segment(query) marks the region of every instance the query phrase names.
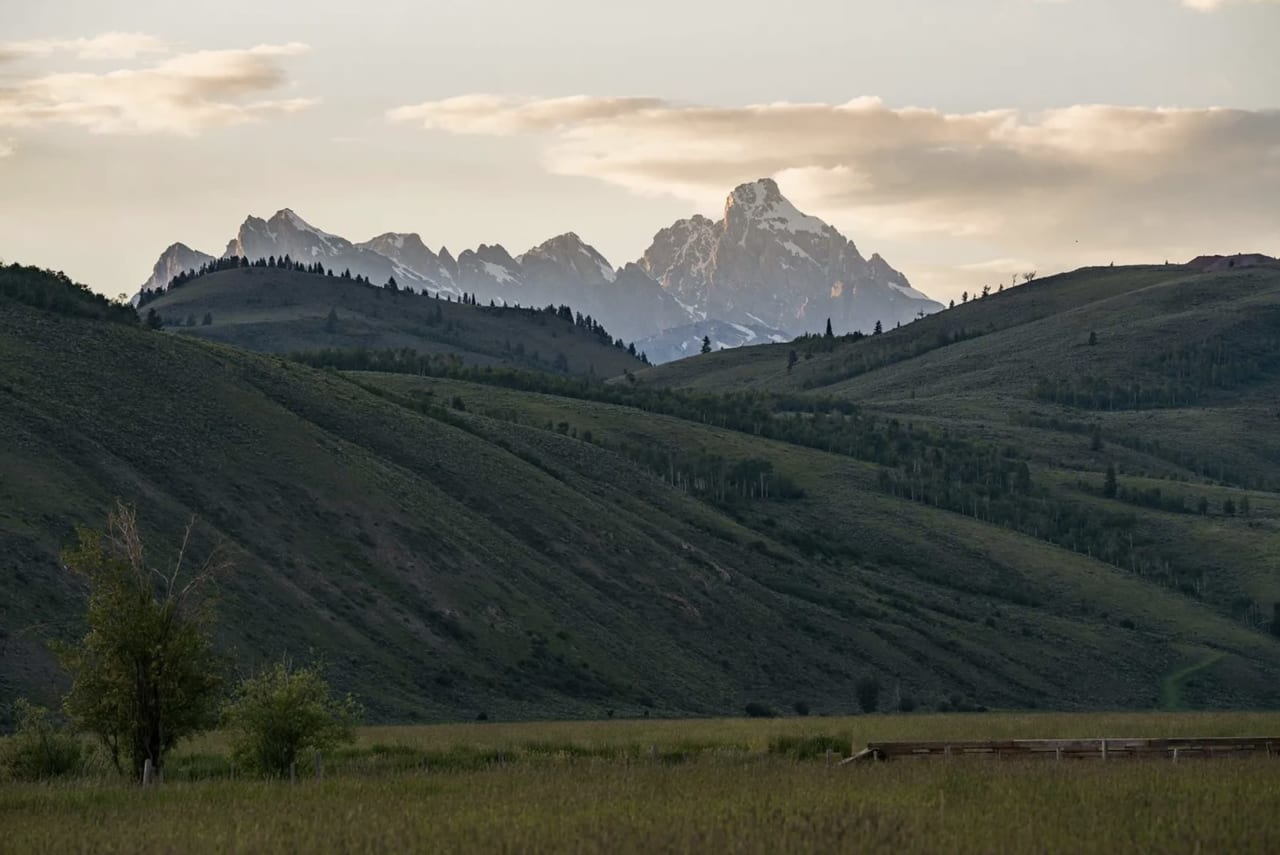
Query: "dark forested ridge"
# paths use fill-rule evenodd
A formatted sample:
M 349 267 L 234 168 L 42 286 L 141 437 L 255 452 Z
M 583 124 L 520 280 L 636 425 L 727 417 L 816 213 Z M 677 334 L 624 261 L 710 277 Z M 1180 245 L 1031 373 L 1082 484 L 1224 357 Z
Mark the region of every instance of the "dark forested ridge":
M 377 720 L 733 712 L 750 703 L 838 712 L 857 708 L 855 683 L 873 677 L 886 689 L 884 707 L 1152 707 L 1166 674 L 1222 653 L 1183 695 L 1194 706 L 1280 704 L 1280 644 L 1273 633 L 1280 581 L 1269 571 L 1280 551 L 1275 391 L 1267 324 L 1280 285 L 1269 271 L 1196 275 L 1155 269 L 1085 271 L 1009 289 L 876 336 L 823 337 L 707 355 L 650 370 L 569 310 L 501 311 L 333 282 L 341 276 L 243 266 L 205 273 L 146 305 L 164 320 L 182 314 L 181 334 L 67 309 L 51 295 L 8 301 L 0 315 L 0 631 L 0 689 L 39 695 L 57 684 L 48 644 L 76 633 L 80 593 L 55 558 L 80 523 L 98 524 L 116 496 L 137 502 L 143 521 L 159 536 L 173 535 L 194 512 L 233 547 L 239 569 L 223 589 L 221 646 L 243 663 L 310 649 L 328 661 L 339 689 L 358 691 Z M 1154 383 L 1163 375 L 1198 389 L 1194 402 L 1152 409 L 1118 397 L 1103 408 L 1049 399 L 1039 391 L 1052 377 Z M 472 350 L 429 336 L 417 306 L 440 311 Z M 504 335 L 517 328 L 539 363 L 501 357 Z
M 138 315 L 132 306 L 113 302 L 67 277 L 64 273 L 11 263 L 7 265 L 0 265 L 0 299 L 7 299 L 40 309 L 67 316 L 92 318 L 125 323 L 138 323 Z
M 170 330 L 260 351 L 281 352 L 330 348 L 338 350 L 391 348 L 453 359 L 469 365 L 514 365 L 539 371 L 607 377 L 644 367 L 648 362 L 633 346 L 611 336 L 598 320 L 575 311 L 567 305 L 534 307 L 480 304 L 473 296 L 435 296 L 367 282 L 361 277 L 285 259 L 267 259 L 251 263 L 241 259 L 223 259 L 175 279 L 168 291 L 146 298 L 145 313 Z

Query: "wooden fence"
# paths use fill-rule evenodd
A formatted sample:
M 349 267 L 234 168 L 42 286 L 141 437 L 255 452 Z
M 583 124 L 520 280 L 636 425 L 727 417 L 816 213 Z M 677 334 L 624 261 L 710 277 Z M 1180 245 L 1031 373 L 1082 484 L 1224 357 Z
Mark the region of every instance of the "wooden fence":
M 1280 737 L 1207 737 L 1203 738 L 1108 738 L 1086 739 L 1031 739 L 964 741 L 886 742 L 870 742 L 866 748 L 843 761 L 847 763 L 918 757 L 950 757 L 973 756 L 1003 758 L 1010 757 L 1053 759 L 1094 759 L 1103 760 L 1136 757 L 1168 758 L 1176 762 L 1181 758 L 1207 758 L 1229 756 L 1280 756 Z

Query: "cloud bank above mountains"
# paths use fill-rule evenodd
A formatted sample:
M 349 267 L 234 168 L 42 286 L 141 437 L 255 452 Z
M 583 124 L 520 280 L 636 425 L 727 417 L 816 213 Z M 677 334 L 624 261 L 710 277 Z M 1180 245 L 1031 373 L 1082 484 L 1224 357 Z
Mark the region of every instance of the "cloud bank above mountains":
M 449 133 L 535 137 L 548 169 L 558 174 L 596 178 L 641 193 L 666 193 L 700 203 L 727 186 L 762 175 L 775 176 L 805 205 L 835 219 L 853 234 L 879 237 L 972 239 L 1005 244 L 1010 252 L 1025 254 L 1079 241 L 1094 250 L 1115 251 L 1256 234 L 1261 226 L 1280 232 L 1275 200 L 1280 192 L 1280 110 L 1192 109 L 1083 105 L 1026 114 L 1009 109 L 955 114 L 921 107 L 894 108 L 871 96 L 840 103 L 776 103 L 737 107 L 689 105 L 645 97 L 514 98 L 484 94 L 461 96 L 392 109 L 387 118 Z

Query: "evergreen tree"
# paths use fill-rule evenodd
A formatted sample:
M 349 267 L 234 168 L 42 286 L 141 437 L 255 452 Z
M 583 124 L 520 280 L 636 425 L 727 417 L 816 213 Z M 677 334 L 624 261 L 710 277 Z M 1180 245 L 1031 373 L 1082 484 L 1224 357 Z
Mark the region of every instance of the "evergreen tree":
M 326 333 L 332 334 L 337 332 L 338 322 L 338 316 L 336 312 L 336 307 L 332 307 L 326 319 L 324 328 Z
M 790 374 L 794 365 L 797 363 L 798 359 L 797 353 L 795 349 L 791 349 L 788 354 L 787 367 L 787 373 Z
M 398 292 L 399 288 L 394 276 L 390 276 L 386 284 L 386 290 L 393 292 Z
M 148 310 L 146 317 L 146 325 L 150 328 L 156 330 L 162 329 L 164 325 L 163 321 L 154 308 Z
M 213 324 L 213 318 L 212 314 L 207 312 L 204 316 L 202 320 L 202 326 L 209 326 Z
M 1280 638 L 1280 602 L 1273 605 L 1273 616 L 1270 629 L 1273 636 Z
M 1099 340 L 1095 331 L 1091 331 L 1089 335 L 1088 342 L 1089 346 L 1095 346 Z
M 1229 516 L 1233 516 L 1236 511 L 1236 506 L 1234 500 L 1230 498 L 1226 498 L 1223 503 L 1223 514 Z
M 873 335 L 879 335 L 883 333 L 883 329 L 881 321 L 877 320 L 874 327 L 873 331 Z
M 1117 483 L 1116 470 L 1114 464 L 1109 464 L 1106 473 L 1104 482 L 1103 493 L 1106 498 L 1115 498 L 1117 494 Z
M 864 713 L 871 713 L 877 711 L 880 689 L 880 684 L 875 676 L 869 675 L 861 678 L 855 683 L 855 693 L 860 707 Z
M 824 336 L 829 339 L 834 337 L 831 320 L 829 317 L 826 322 L 826 326 Z
M 710 353 L 712 348 L 709 336 L 704 336 L 703 340 L 700 353 L 705 354 Z

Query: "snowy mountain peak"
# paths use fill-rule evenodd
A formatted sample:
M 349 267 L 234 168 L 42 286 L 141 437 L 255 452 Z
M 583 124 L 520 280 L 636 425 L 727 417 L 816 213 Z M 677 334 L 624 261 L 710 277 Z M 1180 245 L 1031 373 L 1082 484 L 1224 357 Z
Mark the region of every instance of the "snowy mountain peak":
M 586 243 L 574 232 L 567 232 L 550 239 L 522 254 L 517 260 L 523 266 L 546 264 L 553 265 L 583 280 L 613 282 L 616 278 L 616 272 L 607 260 L 593 247 Z
M 834 230 L 821 219 L 804 214 L 782 195 L 774 179 L 765 178 L 738 186 L 728 196 L 725 207 L 725 223 L 731 227 L 736 223 L 747 223 L 779 232 L 824 234 Z
M 336 240 L 344 240 L 336 235 L 327 232 L 312 225 L 298 215 L 290 208 L 283 208 L 275 213 L 268 222 L 268 226 L 286 225 L 294 230 L 301 232 L 308 232 L 317 236 L 327 243 Z
M 737 186 L 726 198 L 723 220 L 713 223 L 704 217 L 685 218 L 658 232 L 640 265 L 695 317 L 783 330 L 790 334 L 821 331 L 829 317 L 838 332 L 857 330 L 870 331 L 878 320 L 884 323 L 909 320 L 942 307 L 911 287 L 905 276 L 877 257 L 868 262 L 853 243 L 821 219 L 801 212 L 782 194 L 775 180 L 765 178 Z

